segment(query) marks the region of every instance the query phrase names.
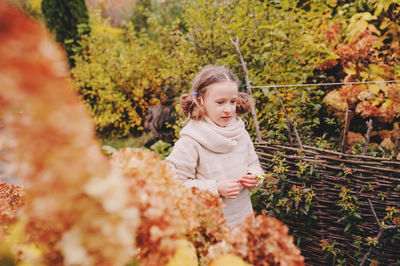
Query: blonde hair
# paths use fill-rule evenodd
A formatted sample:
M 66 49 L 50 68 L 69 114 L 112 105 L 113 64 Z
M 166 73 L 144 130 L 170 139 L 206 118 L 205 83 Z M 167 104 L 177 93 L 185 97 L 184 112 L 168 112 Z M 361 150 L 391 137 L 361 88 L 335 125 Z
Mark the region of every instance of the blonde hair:
M 221 82 L 228 81 L 234 82 L 239 87 L 239 80 L 231 71 L 226 68 L 222 66 L 209 65 L 203 68 L 200 73 L 196 76 L 193 82 L 192 89 L 192 93 L 187 93 L 183 94 L 180 98 L 180 102 L 182 110 L 185 116 L 190 119 L 197 120 L 201 120 L 205 114 L 205 110 L 200 105 L 198 100 L 202 101 L 202 96 L 204 96 L 209 86 L 213 84 Z M 236 113 L 241 114 L 248 112 L 251 106 L 252 101 L 249 95 L 245 93 L 239 92 L 236 104 Z

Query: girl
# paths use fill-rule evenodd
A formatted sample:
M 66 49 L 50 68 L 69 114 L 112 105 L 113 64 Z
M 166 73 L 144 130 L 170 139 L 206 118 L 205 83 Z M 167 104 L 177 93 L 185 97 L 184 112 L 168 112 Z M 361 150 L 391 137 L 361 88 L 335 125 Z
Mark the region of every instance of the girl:
M 198 74 L 193 83 L 191 94 L 182 94 L 180 101 L 183 112 L 191 120 L 180 132 L 180 138 L 175 144 L 171 154 L 165 159 L 180 180 L 187 186 L 210 191 L 214 194 L 222 197 L 224 204 L 223 212 L 228 225 L 232 228 L 244 220 L 247 215 L 253 213 L 251 202 L 248 189 L 253 189 L 257 182 L 256 177 L 264 174 L 261 168 L 250 137 L 246 130 L 243 121 L 235 114 L 242 114 L 249 110 L 251 102 L 250 98 L 247 94 L 238 92 L 238 78 L 225 68 L 220 66 L 207 66 Z

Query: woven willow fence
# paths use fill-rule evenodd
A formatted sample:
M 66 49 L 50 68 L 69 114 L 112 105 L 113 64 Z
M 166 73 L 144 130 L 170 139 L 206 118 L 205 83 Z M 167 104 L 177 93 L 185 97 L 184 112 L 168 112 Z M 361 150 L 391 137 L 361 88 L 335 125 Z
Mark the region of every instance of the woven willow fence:
M 236 40 L 230 39 L 238 54 L 245 76 L 247 93 L 253 98 L 252 88 L 274 88 L 286 118 L 290 145 L 263 142 L 254 105 L 251 110 L 258 142 L 254 143 L 261 164 L 266 174 L 262 188 L 252 195 L 252 200 L 257 211 L 266 211 L 288 225 L 295 236 L 307 264 L 314 265 L 359 265 L 365 265 L 370 262 L 374 265 L 400 265 L 400 161 L 366 156 L 372 125 L 371 119 L 367 124 L 368 128 L 364 146 L 363 155 L 352 155 L 303 145 L 292 117 L 290 118 L 278 93 L 277 87 L 292 86 L 323 86 L 353 84 L 386 83 L 400 82 L 399 80 L 340 83 L 252 86 L 249 77 L 245 61 L 239 47 L 239 40 L 236 36 Z M 342 141 L 342 151 L 347 147 L 347 137 L 350 120 L 350 110 L 347 110 Z M 395 159 L 400 149 L 400 129 L 396 137 Z M 294 141 L 293 134 L 297 141 L 297 146 Z
M 293 217 L 284 213 L 279 215 L 280 219 L 289 226 L 291 230 L 297 237 L 302 239 L 300 247 L 307 263 L 312 265 L 331 264 L 337 264 L 344 261 L 349 265 L 359 264 L 361 258 L 378 260 L 381 265 L 400 265 L 400 239 L 393 239 L 393 231 L 398 230 L 395 225 L 384 227 L 379 226 L 378 221 L 388 223 L 388 207 L 400 207 L 400 161 L 393 161 L 367 156 L 345 154 L 303 145 L 303 149 L 275 143 L 257 142 L 255 146 L 261 163 L 268 177 L 279 178 L 276 156 L 280 156 L 280 163 L 286 164 L 284 182 L 279 185 L 278 189 L 283 189 L 284 183 L 288 187 L 311 187 L 314 194 L 311 206 L 306 215 L 299 213 Z M 301 165 L 308 165 L 308 170 L 302 178 L 299 173 Z M 268 207 L 268 192 L 262 197 L 267 200 L 263 203 Z M 370 245 L 366 244 L 367 240 L 371 241 Z M 291 206 L 294 211 L 296 206 Z M 300 197 L 300 201 L 305 199 Z M 348 210 L 343 210 L 348 206 Z

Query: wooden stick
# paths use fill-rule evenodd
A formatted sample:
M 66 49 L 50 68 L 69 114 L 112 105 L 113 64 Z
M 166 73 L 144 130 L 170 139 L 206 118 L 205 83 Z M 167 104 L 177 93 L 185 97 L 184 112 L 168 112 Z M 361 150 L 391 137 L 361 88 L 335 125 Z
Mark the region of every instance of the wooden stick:
M 370 141 L 370 135 L 373 128 L 372 123 L 372 119 L 370 119 L 367 123 L 366 121 L 367 127 L 367 132 L 365 138 L 365 143 L 364 143 L 362 155 L 366 155 L 367 151 Z
M 381 229 L 382 227 L 380 223 L 379 218 L 378 218 L 373 206 L 371 201 L 368 197 L 368 202 L 371 210 L 375 218 L 378 225 L 378 228 Z
M 350 121 L 350 112 L 349 107 L 346 112 L 345 119 L 345 125 L 343 134 L 342 145 L 341 150 L 342 148 L 342 153 L 345 153 L 345 151 L 347 147 L 348 141 L 347 136 L 348 138 L 348 132 Z
M 251 88 L 251 81 L 250 81 L 247 68 L 246 63 L 243 58 L 242 54 L 239 47 L 239 40 L 238 36 L 234 42 L 230 36 L 229 38 L 231 42 L 235 47 L 238 54 L 244 71 L 246 83 L 247 92 L 251 97 L 254 100 Z M 262 139 L 258 122 L 257 115 L 255 111 L 255 107 L 254 104 L 251 104 L 251 110 L 253 119 L 255 126 L 256 133 L 258 141 L 262 142 Z
M 397 131 L 397 135 L 396 139 L 395 144 L 394 159 L 396 160 L 398 155 L 400 151 L 400 127 Z
M 288 116 L 288 114 L 285 107 L 284 106 L 282 101 L 280 97 L 277 89 L 275 85 L 274 88 L 274 89 L 277 96 L 279 100 L 281 106 L 284 112 L 286 120 L 287 120 L 288 134 L 288 136 L 290 144 L 294 143 L 293 142 L 293 139 L 291 129 L 291 121 Z
M 382 226 L 372 204 L 371 200 L 369 199 L 368 198 L 368 202 L 372 212 L 377 222 L 379 230 L 377 237 L 377 244 L 378 244 L 381 237 L 382 237 L 383 233 L 385 230 L 396 229 L 400 228 L 400 225 L 396 225 Z M 373 246 L 371 246 L 368 251 L 364 256 L 362 261 L 359 266 L 363 266 L 366 262 L 367 259 L 371 253 L 373 249 Z
M 297 129 L 296 125 L 292 117 L 291 119 L 291 123 L 293 127 L 293 131 L 294 130 L 297 141 L 300 148 L 301 149 L 303 149 L 303 146 L 299 135 Z
M 318 156 L 326 156 L 329 160 L 342 161 L 341 157 L 342 158 L 353 158 L 358 160 L 363 159 L 367 161 L 372 161 L 379 162 L 379 164 L 386 164 L 392 166 L 395 170 L 400 166 L 400 162 L 398 161 L 385 160 L 385 158 L 376 157 L 359 155 L 347 154 L 342 154 L 344 153 L 313 147 L 314 146 L 303 145 L 306 153 L 314 154 L 318 154 Z M 265 143 L 256 143 L 255 145 L 258 147 L 266 147 L 270 148 L 274 147 L 276 149 L 282 149 L 294 151 L 298 149 L 278 143 L 271 142 Z M 344 162 L 354 163 L 359 164 L 365 162 L 350 160 L 345 159 Z M 329 155 L 332 155 L 332 157 L 327 156 Z

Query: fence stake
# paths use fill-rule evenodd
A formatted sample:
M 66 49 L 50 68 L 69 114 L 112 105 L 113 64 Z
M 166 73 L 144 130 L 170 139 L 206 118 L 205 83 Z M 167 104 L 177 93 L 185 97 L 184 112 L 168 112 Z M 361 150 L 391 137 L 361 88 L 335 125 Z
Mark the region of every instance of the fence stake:
M 247 71 L 246 63 L 243 58 L 242 54 L 239 47 L 239 39 L 240 38 L 236 37 L 236 41 L 233 41 L 231 37 L 229 37 L 230 40 L 235 47 L 240 59 L 241 63 L 242 64 L 245 76 L 246 84 L 247 91 L 255 103 L 255 101 L 252 93 L 250 81 L 248 74 L 248 69 Z M 259 142 L 262 142 L 262 140 L 259 126 L 256 111 L 255 113 L 255 108 L 254 104 L 251 104 L 251 110 L 256 132 L 257 138 Z
M 291 124 L 292 124 L 295 135 L 300 149 L 303 149 L 303 146 L 299 135 L 297 129 L 296 125 L 292 117 L 291 119 Z
M 279 100 L 281 106 L 284 112 L 287 123 L 288 136 L 290 144 L 292 145 L 293 141 L 291 129 L 291 120 L 289 118 L 288 114 L 284 105 L 281 99 L 278 91 L 275 85 L 274 88 L 274 89 L 277 96 Z
M 370 119 L 367 123 L 366 121 L 367 127 L 367 132 L 365 138 L 365 143 L 364 143 L 362 155 L 366 155 L 367 151 L 370 141 L 370 135 L 373 128 L 372 123 L 372 119 Z
M 345 123 L 343 135 L 342 144 L 341 150 L 342 148 L 342 153 L 346 153 L 345 149 L 346 149 L 348 142 L 348 132 L 350 123 L 352 116 L 352 111 L 348 108 L 346 112 L 345 119 Z
M 398 155 L 400 151 L 400 127 L 397 131 L 397 135 L 395 143 L 395 150 L 394 159 L 396 160 Z

